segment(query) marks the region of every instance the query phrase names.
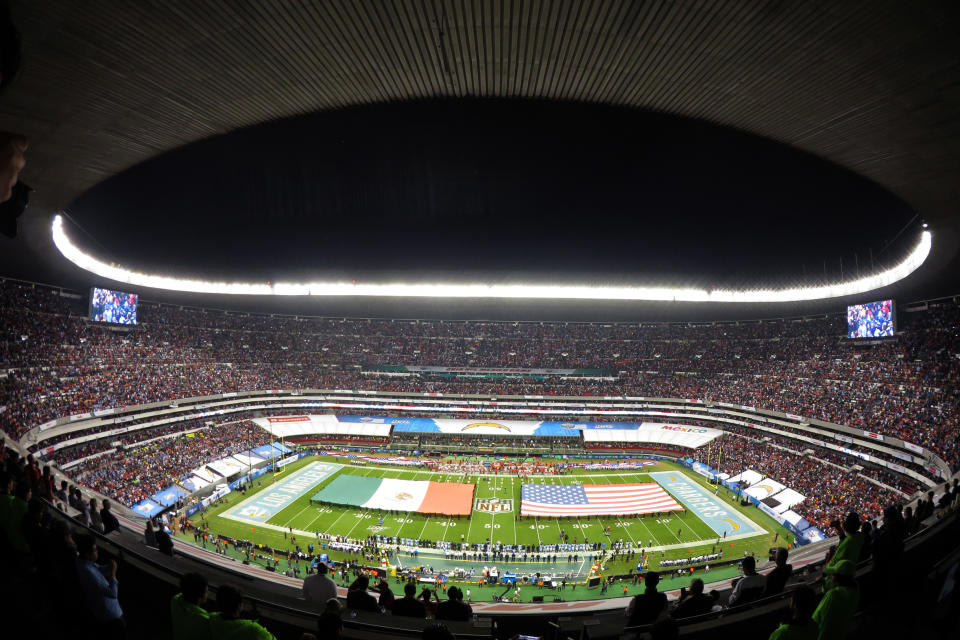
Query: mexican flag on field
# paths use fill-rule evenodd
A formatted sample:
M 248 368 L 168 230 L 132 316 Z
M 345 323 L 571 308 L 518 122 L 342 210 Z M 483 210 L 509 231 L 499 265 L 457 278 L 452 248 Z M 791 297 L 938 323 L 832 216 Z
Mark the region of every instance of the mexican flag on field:
M 313 502 L 356 506 L 364 508 L 448 515 L 469 515 L 472 509 L 474 489 L 475 485 L 471 484 L 405 480 L 386 478 L 379 478 L 342 474 L 312 498 Z

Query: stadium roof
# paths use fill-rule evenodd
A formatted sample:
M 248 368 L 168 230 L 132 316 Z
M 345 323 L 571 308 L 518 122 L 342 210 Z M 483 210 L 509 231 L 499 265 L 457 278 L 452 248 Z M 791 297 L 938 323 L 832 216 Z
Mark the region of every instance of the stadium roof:
M 856 212 L 841 241 L 856 244 L 856 229 L 883 228 L 868 247 L 894 238 L 915 212 L 934 229 L 933 255 L 916 275 L 882 293 L 912 297 L 954 294 L 960 281 L 960 263 L 956 256 L 960 183 L 960 51 L 955 38 L 960 8 L 952 3 L 599 2 L 434 2 L 218 3 L 189 0 L 166 2 L 161 8 L 139 3 L 84 3 L 12 1 L 13 20 L 22 33 L 23 61 L 20 76 L 0 97 L 0 129 L 23 132 L 32 139 L 24 178 L 36 190 L 16 241 L 0 240 L 0 273 L 81 287 L 92 280 L 63 261 L 50 242 L 50 216 L 76 202 L 81 223 L 83 194 L 136 165 L 154 159 L 184 159 L 185 172 L 197 171 L 197 160 L 167 152 L 209 138 L 278 119 L 359 107 L 438 98 L 533 98 L 631 109 L 605 113 L 616 124 L 635 115 L 679 133 L 668 117 L 682 116 L 715 126 L 720 146 L 761 144 L 737 132 L 750 133 L 833 163 L 867 180 L 846 185 L 884 213 Z M 114 251 L 125 243 L 148 252 L 151 239 L 136 210 L 111 211 L 113 226 L 131 234 L 106 238 L 102 219 L 91 235 Z M 205 180 L 201 173 L 168 174 L 167 192 L 182 192 L 188 210 L 191 183 Z M 697 213 L 669 212 L 681 229 L 696 228 Z M 376 308 L 330 304 L 325 310 L 377 314 Z M 122 190 L 101 192 L 96 203 L 128 197 Z M 795 222 L 796 229 L 828 221 L 814 216 Z M 388 307 L 386 313 L 417 316 L 417 309 Z M 591 137 L 572 125 L 557 136 Z M 470 129 L 478 122 L 475 109 L 461 124 Z M 518 152 L 519 147 L 499 150 L 505 160 Z M 784 171 L 811 160 L 784 161 Z M 360 112 L 351 126 L 376 112 Z M 880 195 L 872 182 L 897 197 Z M 567 113 L 546 118 L 553 125 Z M 432 115 L 446 107 L 427 105 Z M 791 229 L 778 220 L 776 230 Z

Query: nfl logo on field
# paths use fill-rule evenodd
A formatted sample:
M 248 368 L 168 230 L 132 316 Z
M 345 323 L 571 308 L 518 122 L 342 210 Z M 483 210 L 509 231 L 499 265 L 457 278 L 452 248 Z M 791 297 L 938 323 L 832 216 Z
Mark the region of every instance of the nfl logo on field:
M 496 513 L 509 512 L 513 510 L 512 507 L 513 500 L 504 500 L 496 498 L 489 498 L 485 499 L 477 499 L 475 503 L 475 511 L 481 512 Z

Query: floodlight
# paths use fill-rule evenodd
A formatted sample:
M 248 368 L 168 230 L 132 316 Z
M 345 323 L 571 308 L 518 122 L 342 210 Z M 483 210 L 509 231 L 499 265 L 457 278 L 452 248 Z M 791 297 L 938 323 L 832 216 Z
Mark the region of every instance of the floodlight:
M 932 233 L 928 230 L 922 231 L 917 246 L 901 263 L 885 271 L 861 278 L 828 285 L 777 289 L 739 290 L 707 290 L 694 288 L 577 286 L 568 285 L 404 283 L 313 282 L 303 283 L 265 283 L 219 282 L 177 278 L 134 271 L 115 264 L 109 264 L 85 253 L 71 241 L 65 230 L 62 216 L 58 215 L 53 218 L 51 230 L 53 241 L 62 255 L 80 268 L 102 277 L 130 285 L 193 293 L 286 296 L 363 296 L 453 298 L 504 298 L 527 299 L 652 301 L 759 303 L 805 301 L 857 295 L 888 286 L 908 276 L 923 264 L 932 249 Z

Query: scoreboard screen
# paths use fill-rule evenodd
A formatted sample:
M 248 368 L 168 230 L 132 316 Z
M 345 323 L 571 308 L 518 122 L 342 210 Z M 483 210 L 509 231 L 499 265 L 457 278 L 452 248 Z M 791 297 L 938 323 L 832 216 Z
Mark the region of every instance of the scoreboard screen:
M 861 338 L 893 337 L 895 332 L 894 309 L 894 300 L 879 301 L 856 305 L 847 306 L 848 338 L 852 339 Z
M 137 306 L 138 298 L 137 294 L 127 293 L 92 287 L 89 307 L 90 311 L 89 317 L 90 321 L 103 323 L 125 325 L 137 325 Z

